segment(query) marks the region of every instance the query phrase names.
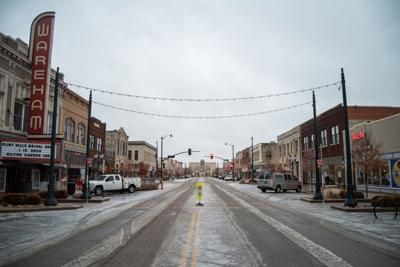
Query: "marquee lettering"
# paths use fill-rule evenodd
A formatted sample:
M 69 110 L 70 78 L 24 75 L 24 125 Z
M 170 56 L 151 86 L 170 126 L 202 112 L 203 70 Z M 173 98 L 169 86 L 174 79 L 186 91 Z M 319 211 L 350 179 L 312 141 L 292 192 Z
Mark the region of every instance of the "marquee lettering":
M 42 128 L 42 118 L 39 116 L 31 116 L 30 120 L 30 124 L 29 127 L 34 129 L 35 130 Z
M 47 36 L 49 33 L 49 25 L 41 24 L 43 25 L 38 25 L 37 35 L 40 37 Z
M 55 15 L 55 12 L 45 12 L 36 17 L 32 24 L 31 30 L 30 47 L 29 57 L 32 63 L 32 75 L 30 97 L 29 120 L 28 135 L 38 135 L 45 134 L 46 129 L 47 101 L 50 80 L 51 62 L 52 39 Z

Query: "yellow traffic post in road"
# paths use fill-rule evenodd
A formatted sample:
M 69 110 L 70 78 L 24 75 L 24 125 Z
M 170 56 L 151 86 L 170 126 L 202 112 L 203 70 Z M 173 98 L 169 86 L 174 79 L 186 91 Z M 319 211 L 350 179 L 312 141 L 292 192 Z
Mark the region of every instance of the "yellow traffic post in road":
M 196 200 L 199 202 L 195 205 L 201 206 L 205 205 L 201 203 L 201 200 L 203 200 L 203 184 L 200 180 L 198 183 L 197 181 L 196 190 Z

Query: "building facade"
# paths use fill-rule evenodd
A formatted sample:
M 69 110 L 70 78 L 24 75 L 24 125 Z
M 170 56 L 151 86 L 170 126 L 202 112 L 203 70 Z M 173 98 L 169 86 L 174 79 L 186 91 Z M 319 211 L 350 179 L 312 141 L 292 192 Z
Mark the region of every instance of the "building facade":
M 276 168 L 277 164 L 277 143 L 272 141 L 268 143 L 259 143 L 253 146 L 253 153 L 254 169 L 257 174 L 258 172 L 258 175 L 262 172 L 266 170 L 273 170 Z
M 106 131 L 106 147 L 107 153 L 113 153 L 113 156 L 109 156 L 108 159 L 113 158 L 113 162 L 110 162 L 110 165 L 107 166 L 107 171 L 115 172 L 124 175 L 128 172 L 127 166 L 128 160 L 128 143 L 129 137 L 126 133 L 123 127 L 115 130 Z
M 47 186 L 49 174 L 50 135 L 52 126 L 52 116 L 54 92 L 55 70 L 49 70 L 49 89 L 44 100 L 45 104 L 43 108 L 44 117 L 41 123 L 45 125 L 43 131 L 40 135 L 28 136 L 29 118 L 29 111 L 31 95 L 32 71 L 32 62 L 29 56 L 29 47 L 26 43 L 19 39 L 15 39 L 0 33 L 0 140 L 1 144 L 0 165 L 0 192 L 26 192 L 43 190 L 47 190 Z M 62 176 L 60 169 L 63 168 L 63 140 L 61 135 L 60 122 L 60 116 L 58 116 L 57 124 L 56 158 L 56 186 L 61 187 L 60 179 Z M 60 76 L 58 102 L 58 113 L 63 105 L 62 96 L 62 89 L 66 87 L 62 73 Z
M 203 160 L 199 161 L 201 162 L 189 162 L 189 169 L 191 173 L 191 175 L 199 177 L 201 176 L 202 177 L 211 176 L 215 173 L 216 167 L 216 163 L 214 162 L 206 162 Z
M 68 180 L 73 180 L 84 179 L 86 163 L 86 152 L 88 113 L 89 104 L 87 100 L 71 90 L 67 88 L 63 91 L 63 103 L 61 115 L 62 129 L 62 134 L 64 138 L 64 159 L 66 166 L 64 173 Z
M 91 117 L 90 122 L 89 150 L 89 157 L 92 161 L 91 165 L 89 168 L 89 177 L 93 177 L 98 174 L 103 174 L 105 171 L 106 147 L 105 149 L 106 139 L 106 123 L 101 122 L 100 120 L 94 117 Z
M 319 157 L 323 162 L 320 168 L 320 175 L 324 178 L 328 177 L 336 183 L 343 184 L 345 179 L 344 162 L 343 135 L 341 134 L 344 129 L 343 106 L 340 104 L 324 112 L 317 116 L 317 126 Z M 313 152 L 314 147 L 313 124 L 313 120 L 311 119 L 300 126 L 301 131 L 302 151 L 302 159 L 303 183 L 315 183 Z M 349 127 L 365 122 L 373 121 L 379 119 L 390 116 L 399 112 L 400 108 L 392 107 L 355 106 L 354 106 L 348 106 Z
M 154 146 L 144 141 L 128 141 L 128 171 L 129 175 L 133 175 L 138 174 L 146 176 L 146 177 L 155 175 L 156 165 L 157 148 Z M 144 171 L 145 168 L 148 171 Z
M 300 126 L 297 126 L 282 134 L 278 135 L 277 141 L 277 167 L 285 172 L 289 172 L 298 177 L 302 182 L 301 163 L 300 134 Z
M 350 129 L 351 143 L 351 150 L 353 154 L 352 161 L 354 162 L 353 166 L 354 176 L 357 185 L 364 184 L 366 180 L 370 186 L 382 186 L 400 190 L 400 113 L 395 115 L 371 122 L 365 122 L 354 126 Z M 373 156 L 375 153 L 374 151 L 370 152 L 368 151 L 376 149 L 379 154 L 380 161 L 376 161 Z M 355 153 L 363 153 L 362 162 L 358 162 Z M 362 149 L 357 151 L 355 147 L 359 146 L 358 142 L 361 142 Z M 360 163 L 366 166 L 364 167 L 359 167 Z M 368 165 L 368 170 L 364 169 Z
M 236 153 L 235 162 L 235 175 L 242 178 L 250 178 L 251 176 L 251 152 L 251 148 L 246 148 Z

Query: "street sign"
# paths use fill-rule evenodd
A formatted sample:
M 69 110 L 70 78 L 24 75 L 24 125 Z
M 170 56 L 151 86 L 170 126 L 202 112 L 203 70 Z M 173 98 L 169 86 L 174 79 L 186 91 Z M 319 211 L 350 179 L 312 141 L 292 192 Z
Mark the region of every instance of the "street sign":
M 87 158 L 87 163 L 88 167 L 92 167 L 93 159 L 91 158 Z
M 318 167 L 322 167 L 324 163 L 325 162 L 321 159 L 320 159 L 318 160 L 317 161 Z

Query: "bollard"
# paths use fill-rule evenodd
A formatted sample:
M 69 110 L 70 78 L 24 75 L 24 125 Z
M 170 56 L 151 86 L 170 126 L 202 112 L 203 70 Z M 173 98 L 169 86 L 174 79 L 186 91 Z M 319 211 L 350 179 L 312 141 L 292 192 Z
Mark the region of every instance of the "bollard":
M 203 200 L 203 184 L 200 180 L 198 183 L 197 181 L 196 192 L 196 200 L 199 202 L 195 205 L 199 206 L 203 206 L 204 204 L 201 203 L 201 200 Z

